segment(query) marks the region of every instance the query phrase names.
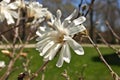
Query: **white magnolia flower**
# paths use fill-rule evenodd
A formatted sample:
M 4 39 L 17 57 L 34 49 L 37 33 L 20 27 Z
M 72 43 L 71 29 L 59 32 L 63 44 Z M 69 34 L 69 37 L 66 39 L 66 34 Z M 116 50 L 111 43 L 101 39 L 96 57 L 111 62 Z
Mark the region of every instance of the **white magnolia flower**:
M 25 2 L 27 1 L 21 0 L 16 0 L 12 3 L 14 3 L 14 5 L 18 6 L 20 8 L 25 8 Z
M 0 61 L 0 68 L 4 68 L 6 66 L 4 61 Z
M 36 23 L 34 22 L 38 20 L 40 22 L 41 22 L 46 18 L 44 17 L 48 17 L 51 13 L 46 9 L 48 8 L 43 8 L 43 5 L 38 2 L 34 2 L 36 1 L 32 2 L 27 2 L 29 3 L 26 2 L 27 5 L 28 3 L 27 9 L 27 13 L 28 17 L 34 17 L 33 23 Z
M 19 7 L 15 4 L 17 3 L 12 2 L 14 3 L 10 3 L 9 4 L 10 0 L 4 0 L 0 2 L 0 20 L 1 22 L 5 20 L 6 19 L 8 24 L 14 24 L 14 19 L 12 18 L 18 18 L 18 15 L 16 11 L 15 10 Z
M 44 32 L 45 31 L 43 35 L 43 31 L 42 29 L 36 32 L 36 33 L 39 37 L 38 36 L 37 41 L 39 41 L 36 46 L 38 47 L 35 49 L 39 50 L 40 54 L 40 56 L 44 56 L 44 61 L 51 60 L 52 60 L 59 51 L 60 55 L 57 63 L 56 66 L 60 67 L 62 66 L 64 61 L 68 63 L 70 63 L 71 56 L 70 51 L 70 46 L 74 51 L 75 53 L 79 55 L 83 55 L 84 53 L 84 51 L 81 45 L 76 42 L 76 41 L 72 39 L 72 36 L 75 34 L 83 31 L 87 29 L 81 24 L 86 20 L 86 18 L 82 16 L 77 18 L 73 20 L 72 20 L 76 13 L 77 13 L 76 9 L 69 17 L 67 17 L 62 23 L 60 19 L 62 14 L 60 10 L 58 10 L 57 13 L 57 17 L 53 17 L 51 20 L 51 25 L 52 25 L 54 29 L 50 30 L 52 29 L 46 29 L 46 32 L 44 28 Z M 42 31 L 42 36 L 41 34 Z

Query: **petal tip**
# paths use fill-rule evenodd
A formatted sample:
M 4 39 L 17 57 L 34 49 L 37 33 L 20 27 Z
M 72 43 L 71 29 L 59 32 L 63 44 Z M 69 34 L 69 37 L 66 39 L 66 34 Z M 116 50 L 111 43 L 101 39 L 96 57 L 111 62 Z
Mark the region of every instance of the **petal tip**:
M 63 66 L 61 65 L 56 64 L 57 67 L 60 68 Z
M 63 58 L 65 62 L 70 63 L 70 59 L 65 57 Z
M 75 50 L 75 53 L 79 55 L 84 55 L 84 51 Z

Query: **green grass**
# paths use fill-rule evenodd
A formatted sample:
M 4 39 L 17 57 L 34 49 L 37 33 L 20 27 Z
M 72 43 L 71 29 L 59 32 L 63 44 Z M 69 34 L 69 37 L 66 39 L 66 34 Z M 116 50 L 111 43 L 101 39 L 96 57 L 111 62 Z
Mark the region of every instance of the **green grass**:
M 94 48 L 90 47 L 84 47 L 85 55 L 79 56 L 73 52 L 72 53 L 71 63 L 70 64 L 64 63 L 62 68 L 57 68 L 55 65 L 58 59 L 58 57 L 57 57 L 48 63 L 47 67 L 45 71 L 45 80 L 65 80 L 61 75 L 62 72 L 66 69 L 68 72 L 69 77 L 70 75 L 71 80 L 78 80 L 78 78 L 81 74 L 82 68 L 83 70 L 83 65 L 85 65 L 86 63 L 87 66 L 84 71 L 85 80 L 113 80 L 109 71 L 106 66 L 102 63 L 98 57 L 98 54 Z M 39 52 L 34 49 L 26 49 L 23 51 L 28 53 L 28 57 L 29 59 L 32 55 L 32 58 L 29 65 L 30 65 L 29 68 L 31 71 L 32 72 L 36 71 L 41 65 L 42 65 L 43 61 L 41 56 L 39 56 Z M 109 59 L 107 60 L 110 64 L 114 71 L 120 75 L 120 58 L 119 58 L 115 56 L 115 58 L 110 54 L 115 54 L 111 49 L 107 48 L 100 48 L 100 51 L 101 49 L 103 55 L 106 55 L 105 58 Z M 22 62 L 20 61 L 26 61 L 22 58 L 20 58 L 15 64 L 15 66 L 19 67 L 19 69 L 16 69 L 10 76 L 8 80 L 17 80 L 17 77 L 19 73 L 24 71 L 22 66 Z M 0 53 L 0 60 L 5 60 L 7 64 L 9 59 L 5 56 Z M 39 74 L 38 78 L 35 78 L 35 80 L 41 80 L 41 74 Z M 1 76 L 2 74 L 5 70 L 4 68 L 0 73 Z

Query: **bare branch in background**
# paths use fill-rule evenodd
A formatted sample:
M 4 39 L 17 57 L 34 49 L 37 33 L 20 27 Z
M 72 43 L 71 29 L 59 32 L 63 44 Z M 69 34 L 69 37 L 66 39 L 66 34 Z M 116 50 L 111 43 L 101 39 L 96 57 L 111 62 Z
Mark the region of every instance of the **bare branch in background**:
M 92 39 L 88 36 L 87 36 L 91 43 L 97 51 L 99 55 L 99 56 L 102 61 L 106 66 L 109 70 L 114 80 L 120 80 L 120 78 L 116 72 L 115 73 L 109 64 L 108 64 L 102 55 L 102 54 L 97 45 L 97 44 L 94 43 Z
M 79 12 L 76 18 L 77 18 L 81 15 L 80 11 L 83 1 L 84 0 L 81 0 L 80 4 L 78 6 Z
M 80 11 L 81 5 L 82 7 L 83 0 L 81 0 L 79 5 L 78 6 Z
M 119 52 L 120 54 L 120 50 L 114 47 L 108 43 L 107 42 L 100 33 L 97 33 L 100 37 L 103 43 L 109 47 L 109 48 L 113 49 L 116 53 L 116 54 L 120 55 Z
M 35 76 L 36 78 L 41 71 L 42 73 L 42 69 L 43 71 L 44 69 L 48 63 L 49 61 L 49 60 L 45 62 L 44 62 L 42 66 L 34 73 L 30 80 L 34 80 Z
M 96 0 L 92 0 L 87 11 L 84 16 L 86 17 L 87 15 L 91 10 L 95 1 Z
M 120 40 L 120 38 L 113 30 L 108 21 L 105 22 L 107 26 L 115 37 L 119 40 Z
M 4 34 L 18 27 L 20 27 L 20 25 L 18 25 L 16 26 L 11 28 L 0 33 L 0 35 Z M 22 24 L 21 23 L 21 25 L 22 25 Z

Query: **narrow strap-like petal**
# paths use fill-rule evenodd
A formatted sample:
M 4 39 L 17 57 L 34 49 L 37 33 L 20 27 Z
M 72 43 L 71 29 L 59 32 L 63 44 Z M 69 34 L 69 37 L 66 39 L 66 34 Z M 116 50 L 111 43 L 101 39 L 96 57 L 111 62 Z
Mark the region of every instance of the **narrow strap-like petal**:
M 60 48 L 61 46 L 61 44 L 54 44 L 49 51 L 50 52 L 46 52 L 48 53 L 43 57 L 45 58 L 49 56 L 49 60 L 52 60 Z
M 57 10 L 57 16 L 54 21 L 53 25 L 56 30 L 59 30 L 60 27 L 62 27 L 62 24 L 60 19 L 62 15 L 61 11 L 59 10 Z
M 17 9 L 19 5 L 17 3 L 13 2 L 14 3 L 10 3 L 7 7 L 10 9 L 14 9 L 13 10 Z
M 51 41 L 43 48 L 42 52 L 43 54 L 47 52 L 54 44 L 54 43 L 55 42 Z
M 81 24 L 82 25 L 80 25 L 73 27 L 69 27 L 68 30 L 69 34 L 72 35 L 76 34 L 85 30 L 87 29 Z
M 11 15 L 11 14 L 6 11 L 4 11 L 4 15 L 6 19 L 8 24 L 14 24 L 14 20 Z
M 3 2 L 10 3 L 10 0 L 2 0 L 5 1 Z
M 70 46 L 74 51 L 75 53 L 79 55 L 83 55 L 84 53 L 84 51 L 81 45 L 79 44 L 74 40 L 70 37 L 68 36 L 66 36 L 65 35 L 64 40 L 66 40 Z
M 19 17 L 17 12 L 13 11 L 9 11 L 9 12 L 13 17 L 17 19 Z
M 71 20 L 76 14 L 77 16 L 77 12 L 79 12 L 75 9 L 72 14 L 68 16 L 65 20 Z
M 56 65 L 58 67 L 62 67 L 64 60 L 63 61 L 63 56 L 65 48 L 65 45 L 63 45 L 60 51 L 60 55 Z
M 62 15 L 61 10 L 58 9 L 57 12 L 57 18 L 60 19 Z
M 70 63 L 71 57 L 69 45 L 66 43 L 65 42 L 64 47 L 63 58 L 65 62 Z
M 82 16 L 78 18 L 74 20 L 73 19 L 73 23 L 76 25 L 82 24 L 86 19 L 84 16 Z

